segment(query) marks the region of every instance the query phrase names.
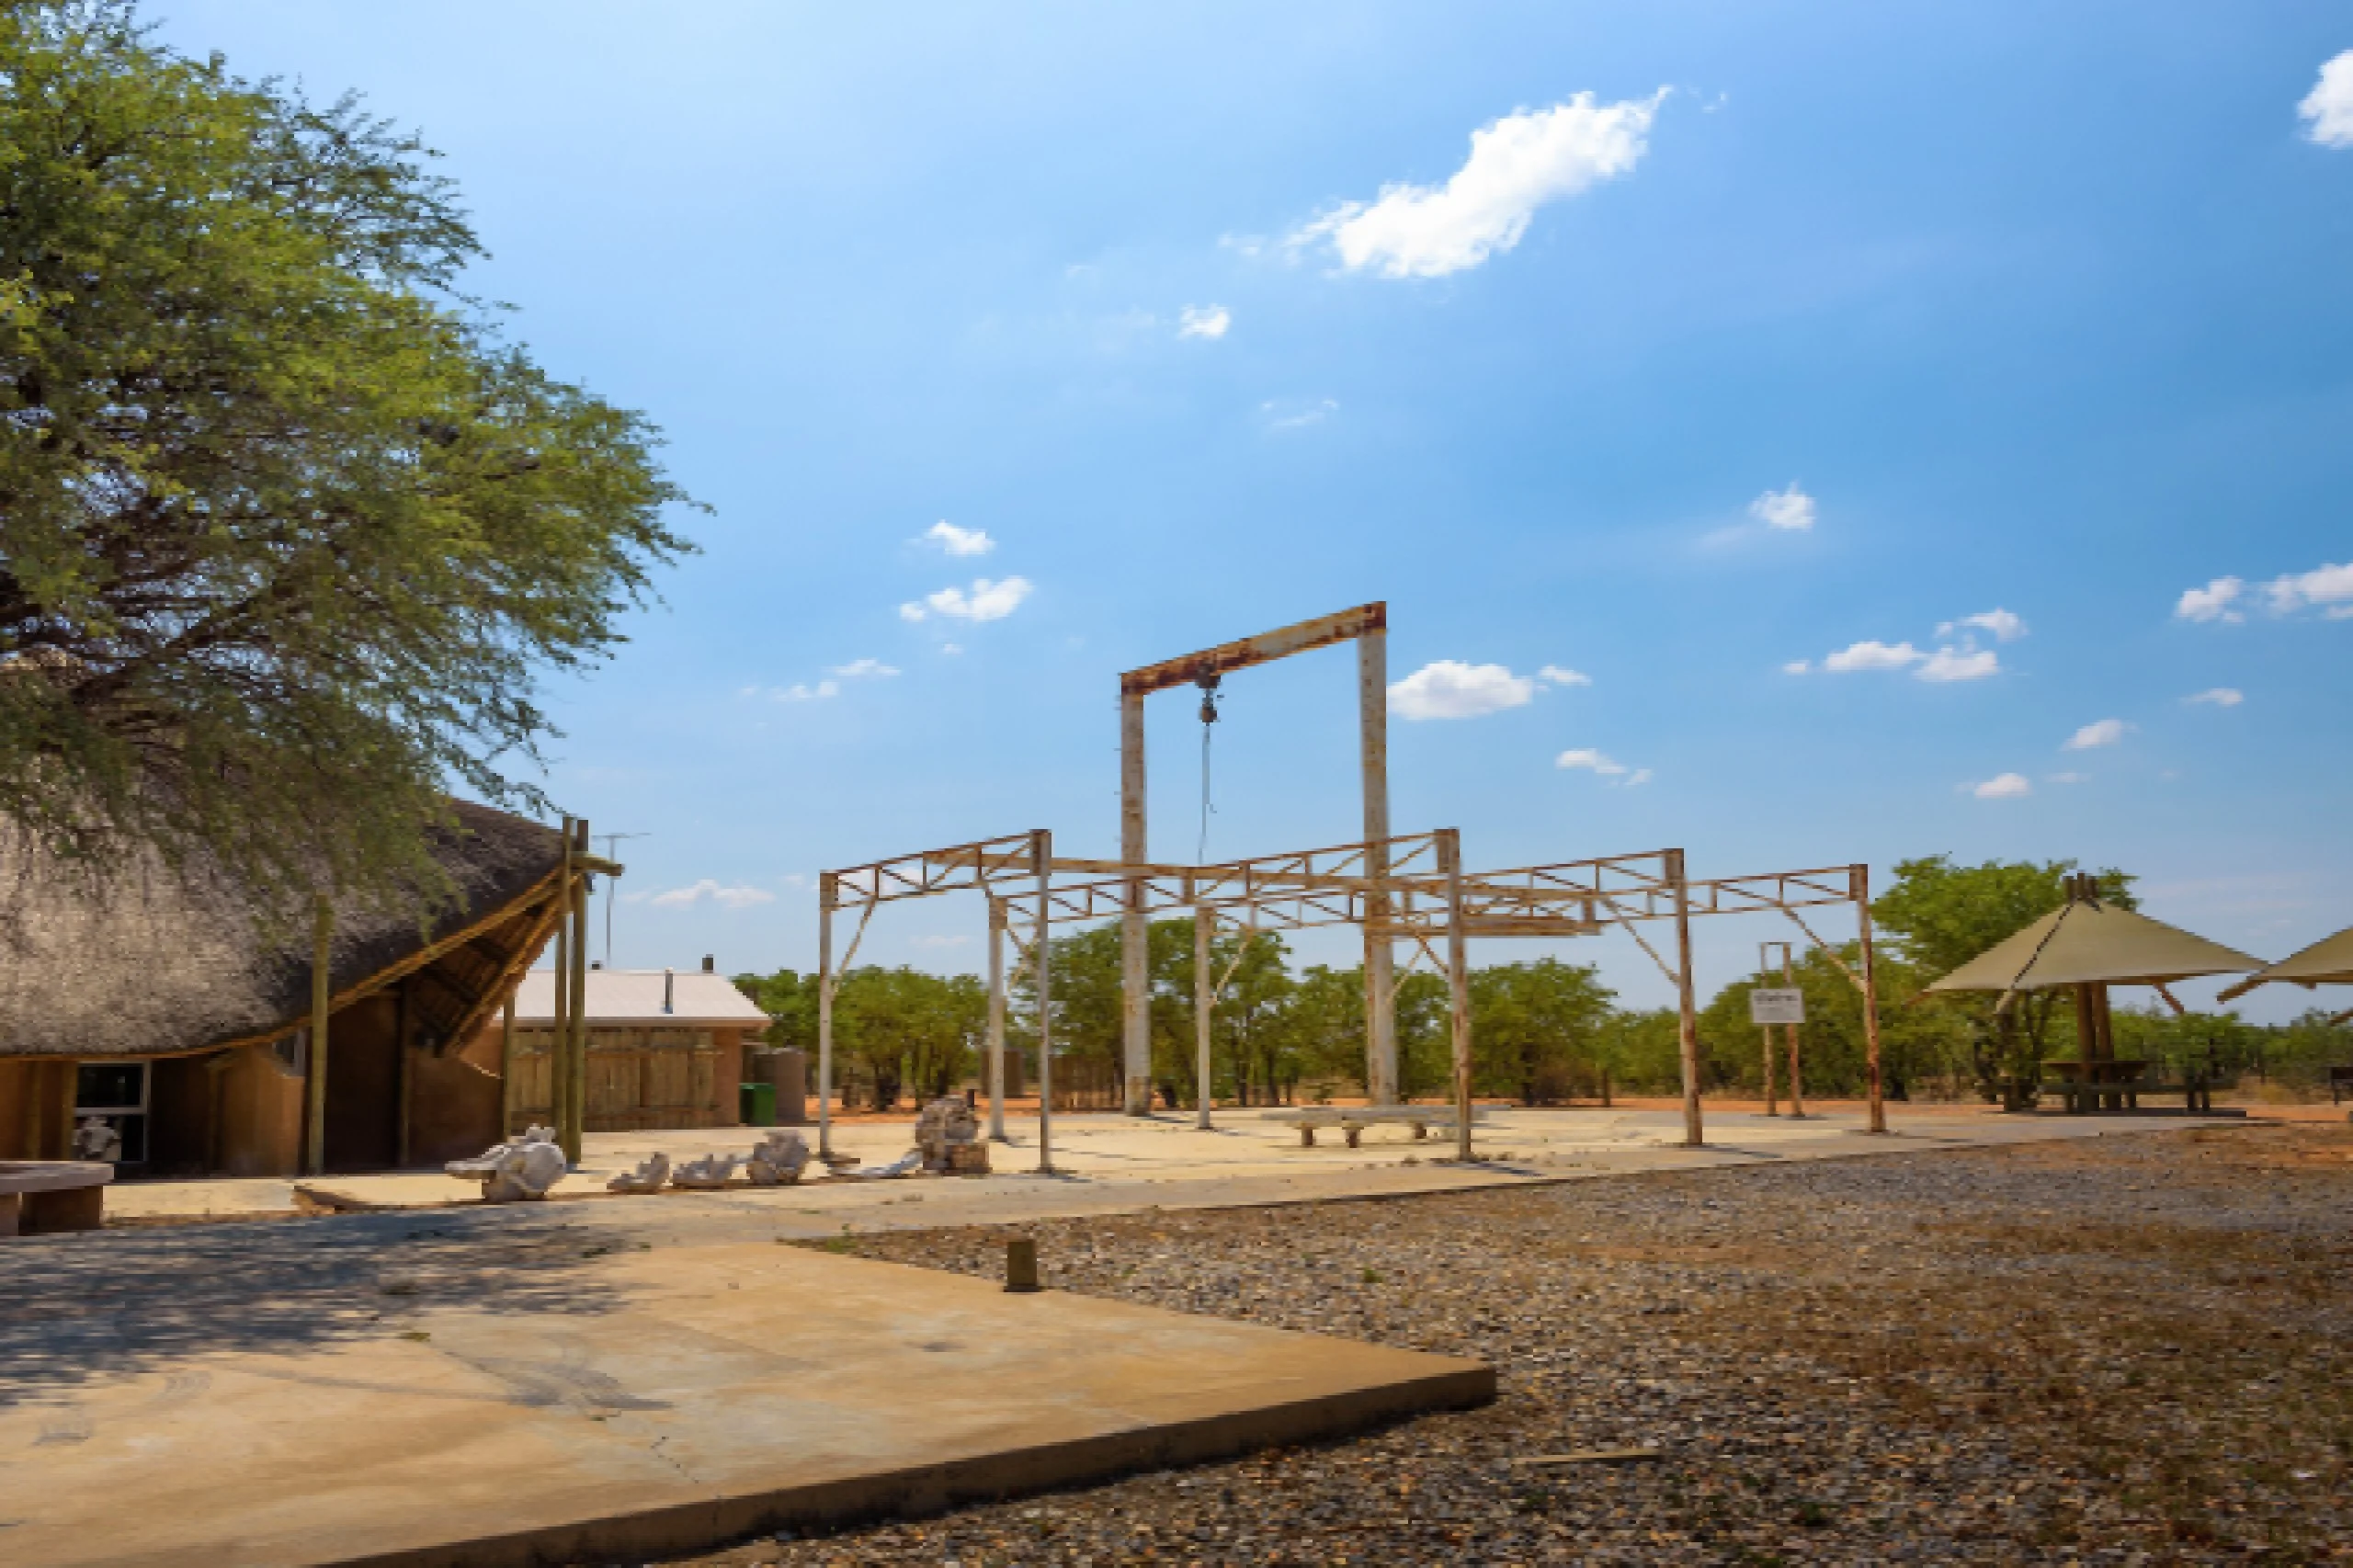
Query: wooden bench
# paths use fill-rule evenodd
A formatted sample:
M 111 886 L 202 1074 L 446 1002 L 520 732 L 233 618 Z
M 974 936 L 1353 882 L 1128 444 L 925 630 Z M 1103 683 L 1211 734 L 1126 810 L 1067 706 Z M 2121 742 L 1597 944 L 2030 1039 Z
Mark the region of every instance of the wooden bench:
M 1446 1106 L 1395 1106 L 1351 1108 L 1338 1107 L 1267 1112 L 1265 1119 L 1295 1125 L 1301 1132 L 1302 1147 L 1314 1147 L 1317 1130 L 1336 1128 L 1344 1132 L 1347 1148 L 1359 1148 L 1361 1132 L 1370 1126 L 1409 1124 L 1416 1140 L 1426 1139 L 1431 1127 L 1452 1129 L 1457 1124 L 1453 1108 Z M 1479 1115 L 1473 1111 L 1474 1124 Z
M 114 1167 L 108 1163 L 64 1161 L 0 1162 L 0 1237 L 98 1229 L 103 1223 L 104 1187 L 114 1178 Z

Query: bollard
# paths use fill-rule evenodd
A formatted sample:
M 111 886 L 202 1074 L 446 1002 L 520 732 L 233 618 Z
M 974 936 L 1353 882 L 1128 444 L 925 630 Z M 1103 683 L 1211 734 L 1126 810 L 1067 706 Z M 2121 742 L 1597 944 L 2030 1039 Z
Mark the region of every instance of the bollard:
M 1009 1293 L 1033 1293 L 1041 1290 L 1037 1266 L 1037 1246 L 1034 1238 L 1009 1239 L 1006 1245 L 1006 1291 Z

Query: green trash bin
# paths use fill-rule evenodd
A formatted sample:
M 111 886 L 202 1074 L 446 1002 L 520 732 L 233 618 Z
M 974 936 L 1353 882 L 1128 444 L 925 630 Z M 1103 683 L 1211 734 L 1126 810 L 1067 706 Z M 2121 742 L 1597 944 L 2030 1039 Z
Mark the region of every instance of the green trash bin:
M 776 1126 L 776 1087 L 772 1083 L 758 1082 L 739 1084 L 739 1119 L 745 1125 L 759 1127 Z

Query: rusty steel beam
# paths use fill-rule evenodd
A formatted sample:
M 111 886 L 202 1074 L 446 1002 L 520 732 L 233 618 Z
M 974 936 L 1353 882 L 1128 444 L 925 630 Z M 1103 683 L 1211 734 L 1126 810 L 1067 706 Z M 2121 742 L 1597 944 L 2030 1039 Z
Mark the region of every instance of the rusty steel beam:
M 1386 629 L 1386 602 L 1372 602 L 1123 673 L 1120 677 L 1121 698 L 1141 698 L 1161 690 L 1185 686 L 1304 652 L 1347 641 Z

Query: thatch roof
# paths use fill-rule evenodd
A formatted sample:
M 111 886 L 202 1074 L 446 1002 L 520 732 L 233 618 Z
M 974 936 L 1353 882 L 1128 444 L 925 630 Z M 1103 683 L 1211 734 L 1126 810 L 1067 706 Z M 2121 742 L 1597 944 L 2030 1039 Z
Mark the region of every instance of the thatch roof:
M 2193 976 L 2236 972 L 2260 968 L 2263 960 L 2144 915 L 2110 904 L 2077 898 L 2044 916 L 1927 987 L 1927 992 L 1984 991 L 2026 991 L 2085 983 L 2157 985 Z
M 96 890 L 0 842 L 0 1054 L 91 1059 L 185 1052 L 283 1032 L 304 1023 L 310 1007 L 313 960 L 308 920 L 267 921 L 243 882 L 200 859 L 176 872 L 152 859 Z M 552 892 L 563 854 L 558 831 L 485 806 L 453 801 L 456 827 L 438 835 L 432 852 L 455 886 L 455 903 L 420 921 L 420 908 L 391 909 L 348 901 L 337 907 L 329 980 L 338 1003 L 456 936 Z
M 2321 983 L 2353 983 L 2353 926 L 2348 926 L 2266 968 L 2220 993 L 2220 999 L 2230 1000 L 2258 986 L 2274 982 L 2290 982 L 2309 988 Z

